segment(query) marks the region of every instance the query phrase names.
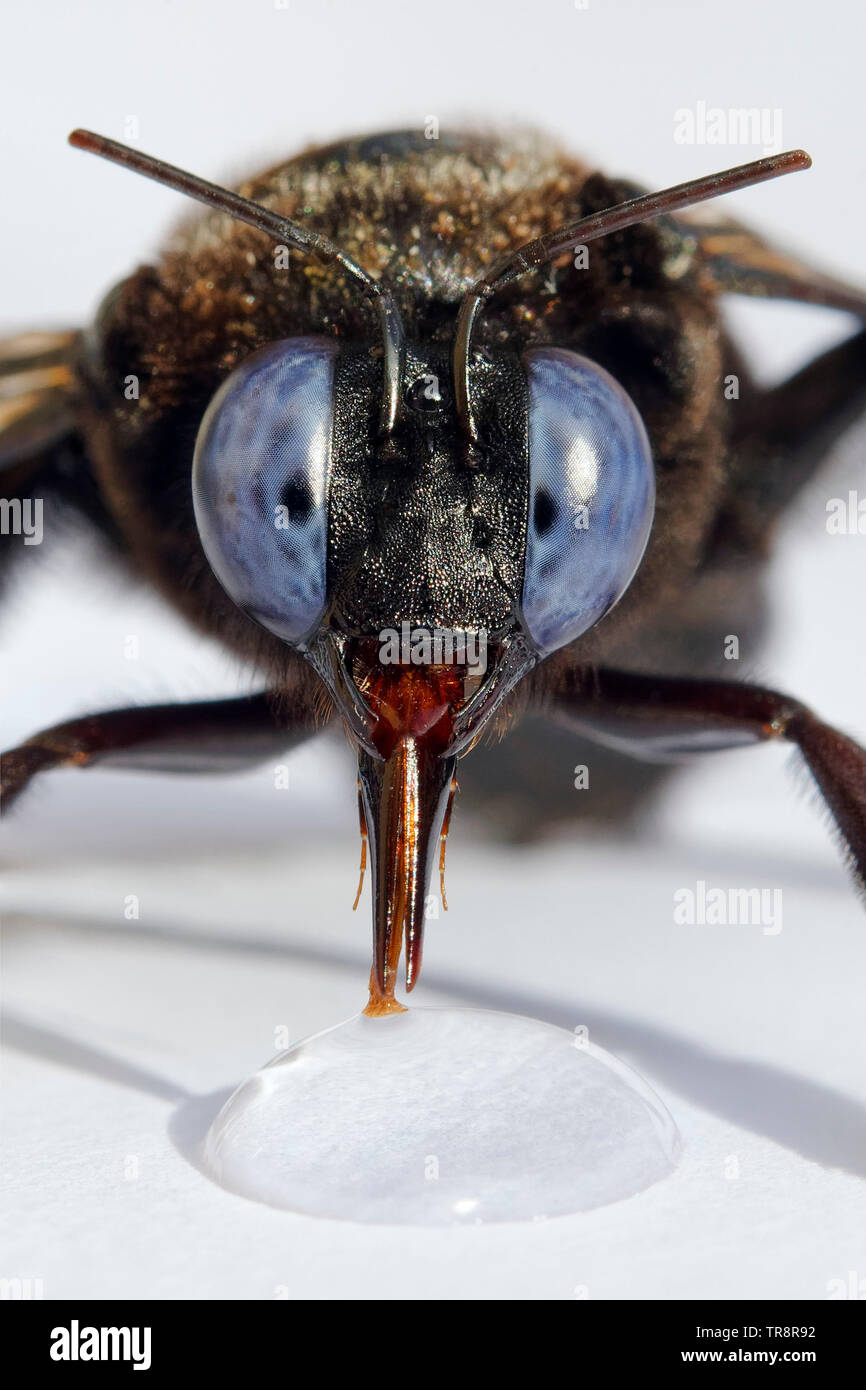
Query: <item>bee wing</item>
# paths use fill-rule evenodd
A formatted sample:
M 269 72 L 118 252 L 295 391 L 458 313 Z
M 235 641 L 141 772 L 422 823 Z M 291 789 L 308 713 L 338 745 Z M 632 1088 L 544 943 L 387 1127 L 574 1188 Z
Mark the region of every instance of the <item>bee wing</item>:
M 74 332 L 38 332 L 23 333 L 0 339 L 0 473 L 12 469 L 26 473 L 28 464 L 40 459 L 73 430 L 71 399 L 73 376 L 71 363 L 73 348 L 79 335 Z
M 827 459 L 836 441 L 866 414 L 866 292 L 773 245 L 737 221 L 710 216 L 708 212 L 678 219 L 679 254 L 690 267 L 697 267 L 699 279 L 710 292 L 738 294 L 767 299 L 781 299 L 842 310 L 855 315 L 862 323 L 859 331 L 806 364 L 793 375 L 762 391 L 752 384 L 731 419 L 727 496 L 721 500 L 715 531 L 715 551 L 707 557 L 707 568 L 722 567 L 735 555 L 766 556 L 767 543 L 777 519 Z
M 710 290 L 769 299 L 786 299 L 846 310 L 866 320 L 866 291 L 837 278 L 769 243 L 756 233 L 737 221 L 697 215 L 677 219 L 678 230 L 682 238 L 683 262 L 696 259 L 701 275 Z

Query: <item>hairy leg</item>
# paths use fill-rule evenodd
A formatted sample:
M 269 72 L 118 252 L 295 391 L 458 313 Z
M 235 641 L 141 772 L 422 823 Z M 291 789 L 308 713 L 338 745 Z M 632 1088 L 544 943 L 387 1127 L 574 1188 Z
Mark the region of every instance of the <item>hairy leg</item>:
M 821 791 L 846 848 L 846 856 L 861 891 L 866 892 L 866 751 L 851 739 L 821 721 L 801 702 L 768 688 L 726 681 L 649 676 L 601 668 L 576 667 L 555 672 L 549 691 L 549 712 L 596 740 L 652 760 L 678 759 L 693 753 L 776 739 L 784 739 L 799 747 Z
M 233 772 L 256 764 L 294 747 L 315 732 L 320 723 L 311 708 L 263 694 L 242 698 L 119 709 L 65 722 L 38 734 L 0 757 L 0 805 L 5 811 L 38 773 L 59 766 L 102 766 L 170 772 Z

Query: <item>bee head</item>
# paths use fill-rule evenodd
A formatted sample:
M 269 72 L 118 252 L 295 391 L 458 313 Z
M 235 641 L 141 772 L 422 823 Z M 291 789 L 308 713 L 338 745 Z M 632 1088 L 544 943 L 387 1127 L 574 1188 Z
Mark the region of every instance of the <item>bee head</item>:
M 607 370 L 564 347 L 472 351 L 473 327 L 488 298 L 516 278 L 599 236 L 792 169 L 808 167 L 808 156 L 795 151 L 608 208 L 528 244 L 490 266 L 465 297 L 455 318 L 453 349 L 407 341 L 392 293 L 334 245 L 266 208 L 100 136 L 75 131 L 71 141 L 225 211 L 320 261 L 338 263 L 379 313 L 380 341 L 353 345 L 329 336 L 305 336 L 271 343 L 245 359 L 218 389 L 199 427 L 193 466 L 194 512 L 205 556 L 228 595 L 254 620 L 305 655 L 325 681 L 358 750 L 362 821 L 372 845 L 375 949 L 370 1008 L 390 1012 L 403 938 L 409 989 L 418 978 L 427 888 L 435 853 L 444 832 L 457 757 L 471 746 L 506 694 L 540 658 L 574 640 L 604 617 L 626 589 L 641 560 L 652 523 L 656 488 L 649 440 L 634 403 Z

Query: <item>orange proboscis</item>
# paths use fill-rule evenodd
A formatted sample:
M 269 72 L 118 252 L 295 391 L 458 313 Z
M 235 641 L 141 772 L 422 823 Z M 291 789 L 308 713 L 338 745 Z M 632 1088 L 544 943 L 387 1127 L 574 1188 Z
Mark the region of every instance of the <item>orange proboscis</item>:
M 447 911 L 448 907 L 445 888 L 445 872 L 446 846 L 454 800 L 458 785 L 455 777 L 451 784 L 447 806 L 440 837 L 440 858 L 439 862 L 440 892 L 443 907 L 443 911 Z
M 384 992 L 376 977 L 375 967 L 371 974 L 370 997 L 365 1013 L 374 1017 L 403 1010 L 393 995 L 404 934 L 414 914 L 415 931 L 407 940 L 407 960 L 412 961 L 413 983 L 420 963 L 420 925 L 418 921 L 418 855 L 426 853 L 423 843 L 424 831 L 420 809 L 423 799 L 419 778 L 448 751 L 453 738 L 455 716 L 464 699 L 464 674 L 459 667 L 427 665 L 387 666 L 363 660 L 363 652 L 357 653 L 363 674 L 358 683 L 371 711 L 368 729 L 371 742 L 388 767 L 388 796 L 392 799 L 386 822 L 391 827 L 387 855 L 393 870 L 388 914 L 391 927 L 388 935 Z M 444 906 L 445 840 L 456 783 L 452 779 L 446 812 L 440 833 L 439 871 Z M 362 863 L 362 880 L 367 857 L 367 827 L 361 803 Z M 380 882 L 377 892 L 386 891 Z
M 368 836 L 360 784 L 359 780 L 358 787 L 358 802 L 361 842 L 361 857 L 359 869 L 359 882 L 352 908 L 353 912 L 357 910 L 363 888 L 367 859 L 367 852 Z

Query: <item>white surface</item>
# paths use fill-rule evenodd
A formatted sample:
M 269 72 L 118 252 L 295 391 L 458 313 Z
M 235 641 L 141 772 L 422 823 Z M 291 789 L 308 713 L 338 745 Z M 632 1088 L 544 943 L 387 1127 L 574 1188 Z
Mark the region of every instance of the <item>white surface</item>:
M 866 940 L 862 916 L 819 817 L 792 789 L 780 748 L 730 754 L 688 771 L 669 791 L 638 844 L 571 838 L 521 852 L 489 845 L 458 805 L 449 852 L 449 914 L 430 925 L 420 1001 L 509 1009 L 589 1033 L 644 1074 L 672 1110 L 687 1147 L 676 1177 L 614 1208 L 536 1224 L 449 1231 L 371 1230 L 277 1213 L 221 1191 L 194 1167 L 194 1146 L 230 1089 L 272 1053 L 278 1028 L 297 1038 L 338 1021 L 360 1006 L 369 957 L 368 898 L 350 918 L 357 850 L 352 768 L 338 741 L 326 740 L 293 759 L 290 790 L 275 792 L 271 768 L 228 783 L 60 773 L 44 780 L 4 830 L 7 902 L 28 914 L 4 932 L 6 1200 L 11 1207 L 0 1275 L 42 1278 L 46 1296 L 532 1298 L 827 1296 L 828 1281 L 866 1275 L 866 1106 L 861 1029 Z M 315 136 L 471 115 L 495 124 L 516 116 L 547 128 L 609 169 L 658 185 L 752 158 L 758 150 L 677 146 L 671 138 L 673 110 L 698 102 L 782 108 L 786 143 L 811 149 L 815 170 L 729 200 L 731 210 L 864 283 L 861 12 L 800 4 L 673 6 L 592 3 L 586 12 L 556 1 L 532 5 L 240 5 L 20 7 L 4 19 L 4 42 L 16 58 L 3 89 L 6 248 L 2 305 L 7 324 L 83 320 L 107 285 L 141 259 L 183 208 L 170 194 L 63 147 L 66 129 L 84 123 L 123 139 L 126 115 L 138 114 L 142 147 L 215 177 L 243 171 Z M 71 554 L 15 588 L 4 634 L 3 744 L 48 721 L 124 701 L 222 693 L 244 677 L 153 605 Z M 760 654 L 744 653 L 740 671 L 789 689 L 865 740 L 864 538 L 826 535 L 825 499 L 863 486 L 863 434 L 849 440 L 788 520 L 773 563 L 776 636 Z M 735 314 L 772 374 L 850 329 L 845 319 L 803 309 L 748 305 Z M 783 928 L 676 926 L 672 894 L 701 880 L 721 887 L 782 889 Z M 140 660 L 124 660 L 123 639 L 139 636 Z M 129 894 L 139 897 L 139 921 L 123 918 Z
M 47 1295 L 269 1298 L 285 1286 L 293 1297 L 569 1298 L 585 1286 L 589 1297 L 825 1297 L 828 1281 L 863 1267 L 865 1120 L 860 1019 L 865 950 L 861 910 L 831 868 L 715 849 L 710 835 L 664 847 L 558 846 L 511 856 L 453 837 L 449 915 L 432 924 L 419 1003 L 458 1003 L 514 1010 L 570 1028 L 587 1024 L 591 1037 L 635 1066 L 660 1092 L 681 1130 L 686 1151 L 678 1174 L 635 1199 L 594 1212 L 544 1223 L 450 1231 L 365 1229 L 272 1211 L 221 1191 L 194 1167 L 194 1147 L 236 1082 L 267 1059 L 282 1036 L 301 1037 L 348 1015 L 362 1003 L 369 948 L 369 921 L 349 919 L 355 839 L 337 834 L 330 848 L 312 838 L 256 856 L 114 862 L 99 869 L 20 870 L 15 887 L 21 898 L 53 898 L 85 923 L 42 928 L 32 918 L 6 933 L 6 1138 L 6 1196 L 12 1209 L 5 1255 L 10 1273 L 42 1278 Z M 671 891 L 701 876 L 714 882 L 782 885 L 787 915 L 781 934 L 673 925 Z M 140 922 L 123 923 L 123 898 L 132 891 L 141 896 Z

